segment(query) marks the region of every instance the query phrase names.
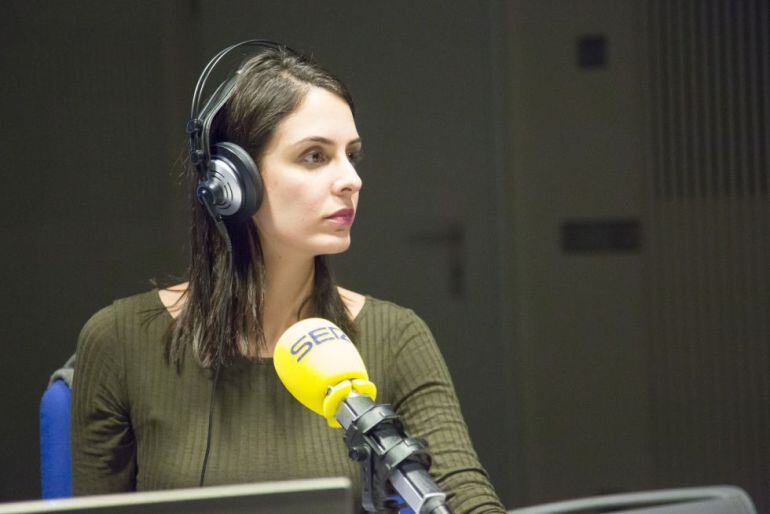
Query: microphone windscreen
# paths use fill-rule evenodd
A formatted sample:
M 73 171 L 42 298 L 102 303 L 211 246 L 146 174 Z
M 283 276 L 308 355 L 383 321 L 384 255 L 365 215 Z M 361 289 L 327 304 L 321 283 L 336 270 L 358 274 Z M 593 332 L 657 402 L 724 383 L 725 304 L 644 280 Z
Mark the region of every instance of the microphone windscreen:
M 360 393 L 369 395 L 373 401 L 377 391 L 369 379 L 364 363 L 358 351 L 345 333 L 332 322 L 319 318 L 309 318 L 296 323 L 287 329 L 280 338 L 275 348 L 273 358 L 276 371 L 280 379 L 289 392 L 301 403 L 318 414 L 325 417 L 331 426 L 339 426 L 333 417 L 337 405 L 344 395 L 354 389 Z

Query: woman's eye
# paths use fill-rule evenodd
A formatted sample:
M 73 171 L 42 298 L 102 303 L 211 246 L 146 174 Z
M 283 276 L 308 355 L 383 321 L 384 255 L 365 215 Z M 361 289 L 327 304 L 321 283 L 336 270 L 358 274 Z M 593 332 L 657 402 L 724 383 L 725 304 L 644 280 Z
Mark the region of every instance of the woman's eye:
M 302 160 L 307 163 L 312 164 L 319 164 L 323 162 L 325 158 L 323 154 L 320 150 L 314 150 L 309 152 L 304 156 Z
M 362 151 L 351 151 L 353 152 L 348 152 L 347 155 L 349 160 L 354 166 L 358 164 L 362 160 L 363 156 L 363 155 Z

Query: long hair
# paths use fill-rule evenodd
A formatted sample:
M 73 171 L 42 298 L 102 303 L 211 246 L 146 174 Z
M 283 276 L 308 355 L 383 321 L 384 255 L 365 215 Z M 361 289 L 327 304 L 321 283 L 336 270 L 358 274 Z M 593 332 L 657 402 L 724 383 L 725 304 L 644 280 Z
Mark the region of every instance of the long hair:
M 255 358 L 266 346 L 262 324 L 265 269 L 260 236 L 252 220 L 238 224 L 228 224 L 233 254 L 231 259 L 227 246 L 204 207 L 195 198 L 194 191 L 199 177 L 192 166 L 187 166 L 191 199 L 190 262 L 187 273 L 189 285 L 184 294 L 185 301 L 180 313 L 169 328 L 166 351 L 168 361 L 180 366 L 186 350 L 191 350 L 196 360 L 207 369 L 217 364 L 226 365 Z M 296 109 L 311 87 L 320 87 L 344 99 L 354 113 L 353 99 L 344 84 L 321 66 L 307 58 L 284 48 L 262 50 L 243 64 L 231 97 L 213 119 L 210 142 L 230 141 L 244 148 L 259 166 L 265 150 L 281 121 Z M 338 292 L 333 274 L 324 256 L 316 256 L 312 292 L 296 313 L 298 321 L 303 312 L 330 320 L 355 339 L 356 327 Z

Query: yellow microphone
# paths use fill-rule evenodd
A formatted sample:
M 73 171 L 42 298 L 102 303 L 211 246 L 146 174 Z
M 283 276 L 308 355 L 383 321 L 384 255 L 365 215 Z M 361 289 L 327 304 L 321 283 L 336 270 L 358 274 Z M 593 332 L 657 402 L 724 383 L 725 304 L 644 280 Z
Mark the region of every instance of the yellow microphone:
M 356 348 L 345 333 L 331 322 L 320 318 L 309 318 L 296 323 L 287 329 L 279 339 L 273 355 L 275 369 L 282 382 L 290 393 L 303 405 L 325 418 L 330 427 L 341 427 L 340 423 L 334 418 L 340 402 L 353 392 L 370 397 L 373 402 L 376 398 L 376 387 L 369 379 L 365 366 Z
M 276 372 L 286 388 L 299 402 L 326 419 L 328 426 L 345 428 L 345 439 L 351 459 L 360 463 L 362 470 L 362 502 L 364 509 L 373 513 L 384 508 L 390 488 L 395 489 L 417 514 L 452 514 L 445 502 L 446 496 L 428 475 L 431 462 L 425 443 L 406 434 L 398 416 L 388 405 L 375 404 L 377 389 L 370 380 L 364 363 L 357 349 L 344 332 L 332 322 L 319 318 L 309 318 L 296 323 L 287 329 L 277 342 L 273 357 Z

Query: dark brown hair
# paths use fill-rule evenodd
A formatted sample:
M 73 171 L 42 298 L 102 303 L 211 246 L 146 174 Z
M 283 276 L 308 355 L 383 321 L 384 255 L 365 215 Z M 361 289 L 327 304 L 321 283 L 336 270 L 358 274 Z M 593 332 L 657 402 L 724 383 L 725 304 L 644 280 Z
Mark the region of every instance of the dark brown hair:
M 253 221 L 228 225 L 232 246 L 232 260 L 225 242 L 203 207 L 191 193 L 192 212 L 190 264 L 187 272 L 189 285 L 184 294 L 185 302 L 179 315 L 170 328 L 167 349 L 168 360 L 180 365 L 185 351 L 189 348 L 202 367 L 212 367 L 216 364 L 227 365 L 246 360 L 266 347 L 262 325 L 265 268 L 259 234 Z M 264 49 L 242 65 L 232 95 L 212 122 L 211 144 L 222 141 L 233 142 L 246 150 L 259 166 L 264 151 L 282 120 L 296 109 L 312 86 L 319 87 L 340 96 L 354 112 L 353 98 L 342 82 L 316 63 L 288 49 Z M 324 256 L 315 256 L 313 290 L 297 313 L 297 321 L 303 313 L 331 320 L 355 340 L 356 327 L 338 292 L 334 278 Z M 188 166 L 190 192 L 194 192 L 199 177 L 192 166 Z

